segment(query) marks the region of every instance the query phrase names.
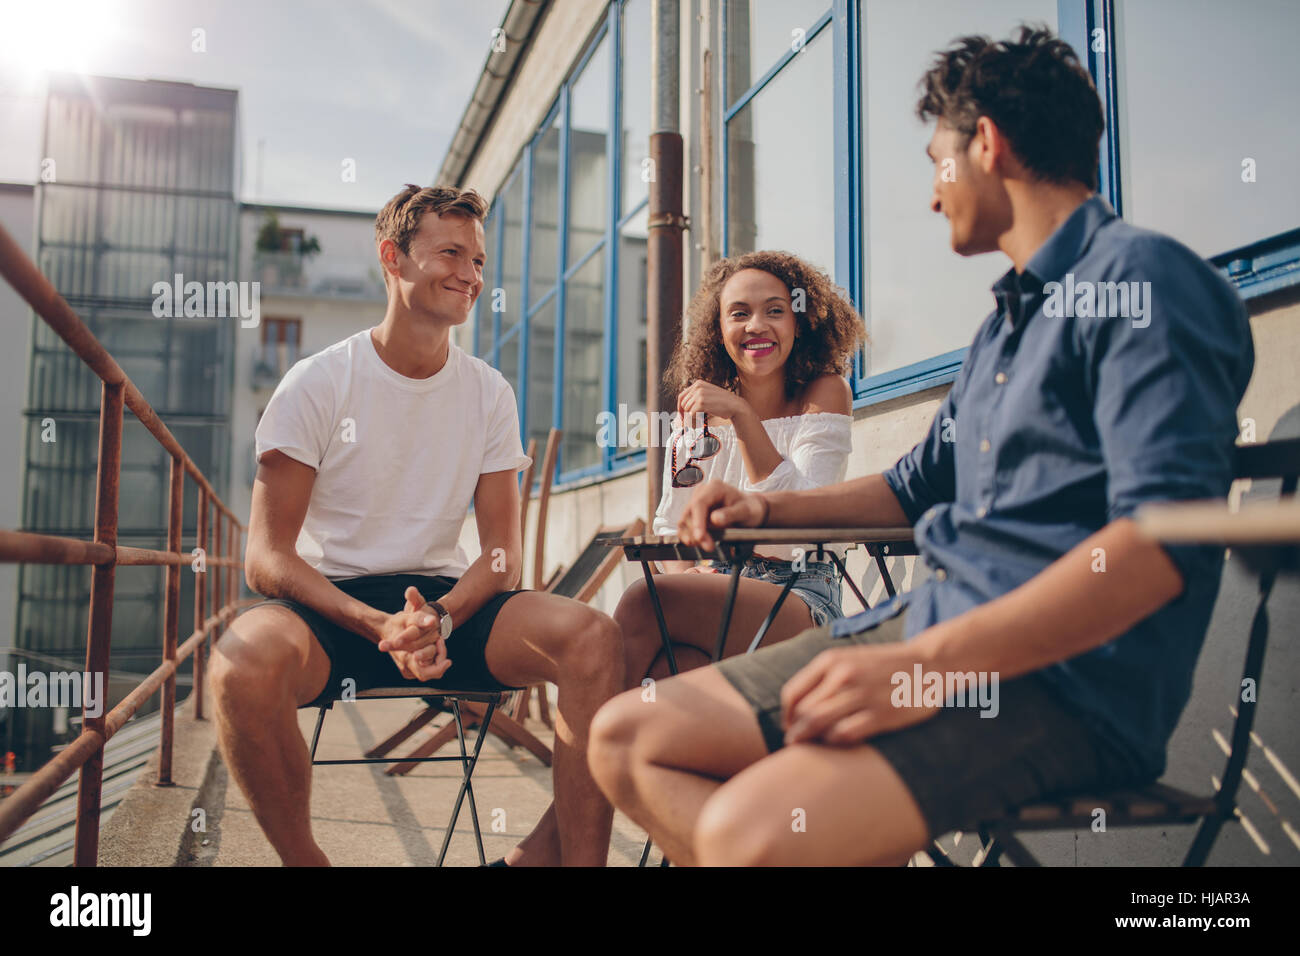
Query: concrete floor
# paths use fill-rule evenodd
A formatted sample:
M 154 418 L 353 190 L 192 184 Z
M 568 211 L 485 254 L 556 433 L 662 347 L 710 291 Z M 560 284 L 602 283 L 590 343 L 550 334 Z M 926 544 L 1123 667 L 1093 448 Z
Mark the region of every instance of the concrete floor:
M 101 834 L 100 865 L 275 866 L 280 862 L 256 822 L 241 791 L 231 779 L 216 749 L 212 721 L 194 721 L 187 703 L 177 716 L 173 787 L 157 788 L 151 782 L 157 773 L 146 773 Z M 404 777 L 385 776 L 385 765 L 315 766 L 311 799 L 312 826 L 318 842 L 334 865 L 434 866 L 460 782 L 459 763 L 421 764 Z M 551 801 L 551 772 L 536 757 L 489 735 L 472 778 L 487 860 L 502 856 L 529 832 Z M 412 700 L 378 700 L 336 705 L 326 717 L 317 759 L 353 759 L 401 726 L 423 704 Z M 617 813 L 608 861 L 613 866 L 635 866 L 645 840 L 644 830 Z M 472 866 L 479 863 L 467 799 L 453 834 L 445 866 Z M 299 711 L 299 725 L 309 741 L 317 711 Z M 554 734 L 534 718 L 526 726 L 549 746 Z M 397 750 L 407 754 L 433 732 L 427 727 Z M 458 751 L 453 740 L 439 755 L 453 755 Z M 442 715 L 434 721 L 438 727 L 450 718 Z

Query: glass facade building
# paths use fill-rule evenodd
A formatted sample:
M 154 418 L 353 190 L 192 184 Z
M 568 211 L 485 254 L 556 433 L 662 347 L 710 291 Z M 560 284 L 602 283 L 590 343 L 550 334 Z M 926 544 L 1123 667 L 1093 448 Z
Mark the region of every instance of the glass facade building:
M 153 288 L 157 282 L 229 282 L 237 279 L 238 92 L 180 83 L 52 76 L 46 107 L 42 180 L 37 186 L 36 263 L 129 376 L 221 496 L 227 495 L 235 317 L 157 317 Z M 93 539 L 100 381 L 43 322 L 33 316 L 21 530 Z M 87 566 L 21 566 L 13 643 L 31 670 L 83 669 L 91 574 Z M 158 567 L 118 567 L 116 574 L 111 670 L 105 683 L 110 707 L 161 660 L 164 571 Z M 118 542 L 122 545 L 165 550 L 169 457 L 129 411 L 123 431 Z M 28 764 L 42 764 L 80 716 L 41 709 L 11 711 L 4 745 Z M 194 542 L 197 502 L 195 485 L 186 481 L 183 541 Z M 183 574 L 180 613 L 183 637 L 192 618 L 193 575 Z

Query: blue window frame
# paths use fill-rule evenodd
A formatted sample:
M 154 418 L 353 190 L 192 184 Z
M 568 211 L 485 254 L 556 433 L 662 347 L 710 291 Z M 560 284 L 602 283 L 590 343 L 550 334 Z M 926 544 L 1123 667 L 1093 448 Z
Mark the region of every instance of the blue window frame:
M 523 440 L 536 437 L 541 447 L 550 428 L 568 422 L 557 465 L 557 484 L 643 467 L 645 452 L 608 443 L 595 456 L 589 451 L 595 427 L 586 432 L 586 410 L 593 404 L 617 418 L 620 383 L 618 303 L 620 299 L 621 259 L 636 250 L 637 217 L 644 218 L 649 197 L 624 185 L 625 163 L 639 163 L 624 141 L 621 88 L 625 68 L 624 21 L 627 15 L 645 16 L 650 0 L 615 0 L 561 87 L 550 110 L 495 199 L 487 221 L 489 228 L 514 221 L 520 224 L 518 300 L 507 311 L 520 321 L 503 329 L 500 314 L 491 311 L 492 291 L 504 287 L 506 228 L 496 228 L 496 265 L 490 268 L 473 330 L 473 348 L 502 372 L 507 349 L 517 353 L 517 375 L 513 377 Z M 603 197 L 592 193 L 591 170 L 601 168 L 591 142 L 599 130 L 577 129 L 573 117 L 581 109 L 590 117 L 593 109 L 604 112 Z M 580 396 L 564 377 L 577 356 L 584 357 L 588 373 L 580 384 L 587 391 Z M 595 357 L 599 381 L 590 376 L 591 346 L 598 332 L 601 341 Z M 573 202 L 587 202 L 582 223 L 572 222 Z M 569 310 L 581 306 L 585 326 L 575 327 Z M 644 275 L 633 270 L 622 283 L 644 282 Z M 575 176 L 589 174 L 581 188 L 575 188 Z M 584 136 L 588 152 L 576 141 Z
M 864 9 L 861 0 L 834 0 L 826 11 L 811 18 L 804 31 L 809 44 L 824 31 L 832 33 L 833 87 L 828 92 L 834 110 L 834 279 L 863 308 L 868 251 L 863 240 L 864 151 L 863 54 Z M 1101 96 L 1107 125 L 1100 146 L 1099 190 L 1119 213 L 1124 213 L 1119 72 L 1124 67 L 1107 51 L 1115 51 L 1118 30 L 1114 0 L 1056 0 L 1056 30 L 1084 59 Z M 1300 228 L 1274 236 L 1261 236 L 1256 243 L 1210 257 L 1247 298 L 1300 282 Z M 868 374 L 862 353 L 857 357 L 851 378 L 856 408 L 952 382 L 967 352 L 963 347 L 880 373 Z M 765 88 L 784 74 L 803 50 L 793 48 L 783 51 L 764 72 L 756 67 L 749 72 L 760 76 L 747 86 L 731 82 L 728 16 L 733 3 L 722 3 L 724 102 L 723 133 L 723 254 L 730 254 L 734 238 L 730 226 L 732 205 L 728 126 Z M 745 24 L 743 35 L 747 41 L 753 24 Z

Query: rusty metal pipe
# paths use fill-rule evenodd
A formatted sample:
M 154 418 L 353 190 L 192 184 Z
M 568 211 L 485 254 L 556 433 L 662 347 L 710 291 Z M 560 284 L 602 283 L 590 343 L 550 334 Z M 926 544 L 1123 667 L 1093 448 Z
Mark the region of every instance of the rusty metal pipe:
M 102 387 L 96 490 L 95 542 L 116 548 L 123 417 L 123 385 L 105 382 Z M 89 675 L 107 674 L 109 668 L 115 572 L 114 564 L 95 566 L 92 576 L 85 671 Z M 78 809 L 75 840 L 74 861 L 76 866 L 93 866 L 97 863 L 99 818 L 104 753 L 100 748 L 82 767 L 78 791 Z M 86 713 L 83 700 L 83 727 L 104 737 L 104 715 L 92 716 Z
M 651 59 L 652 67 L 651 108 L 652 130 L 649 143 L 652 175 L 649 186 L 647 255 L 647 418 L 655 427 L 647 452 L 647 513 L 656 513 L 662 489 L 665 435 L 658 434 L 659 411 L 675 408 L 675 396 L 669 394 L 663 383 L 664 369 L 680 336 L 682 304 L 682 235 L 685 225 L 682 206 L 683 143 L 679 123 L 680 35 L 680 6 L 678 0 L 651 0 Z
M 114 549 L 103 544 L 65 537 L 13 531 L 0 530 L 0 563 L 20 563 L 105 565 L 114 563 Z
M 164 664 L 170 663 L 171 669 L 162 687 L 162 721 L 157 786 L 170 786 L 174 740 L 174 714 L 176 698 L 175 674 L 177 658 L 177 634 L 179 618 L 180 568 L 175 562 L 166 567 L 166 587 L 164 599 L 164 628 L 162 656 Z M 179 552 L 183 519 L 184 469 L 181 459 L 172 457 L 170 471 L 168 533 L 167 547 L 169 552 Z
M 203 720 L 204 696 L 203 690 L 204 673 L 207 642 L 205 638 L 196 649 L 193 666 L 195 703 L 194 710 L 194 719 Z M 204 562 L 198 567 L 206 568 L 207 522 L 208 514 L 207 495 L 206 490 L 199 488 L 197 498 L 196 546 L 204 557 Z M 206 571 L 195 569 L 194 574 L 194 623 L 196 631 L 201 629 L 206 611 Z

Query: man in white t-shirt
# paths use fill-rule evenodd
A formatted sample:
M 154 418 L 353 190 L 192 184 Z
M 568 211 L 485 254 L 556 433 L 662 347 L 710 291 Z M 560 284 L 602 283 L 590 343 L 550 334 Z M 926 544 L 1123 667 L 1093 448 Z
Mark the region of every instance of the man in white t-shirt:
M 624 666 L 621 634 L 612 619 L 584 604 L 554 595 L 518 590 L 522 561 L 518 472 L 525 466 L 513 389 L 499 372 L 451 343 L 449 329 L 466 321 L 483 284 L 485 203 L 474 191 L 406 186 L 376 217 L 376 241 L 389 297 L 385 320 L 297 363 L 280 382 L 255 432 L 258 471 L 253 493 L 244 573 L 250 587 L 268 598 L 236 619 L 216 647 L 210 670 L 222 755 L 267 836 L 286 866 L 329 863 L 310 832 L 310 762 L 295 711 L 356 689 L 430 681 L 460 689 L 505 689 L 547 681 L 558 685 L 558 718 L 554 750 L 554 802 L 531 833 L 502 861 L 510 865 L 604 865 L 608 851 L 613 810 L 590 776 L 586 756 L 589 723 L 600 705 L 620 690 Z M 471 564 L 457 541 L 472 501 L 482 553 Z

